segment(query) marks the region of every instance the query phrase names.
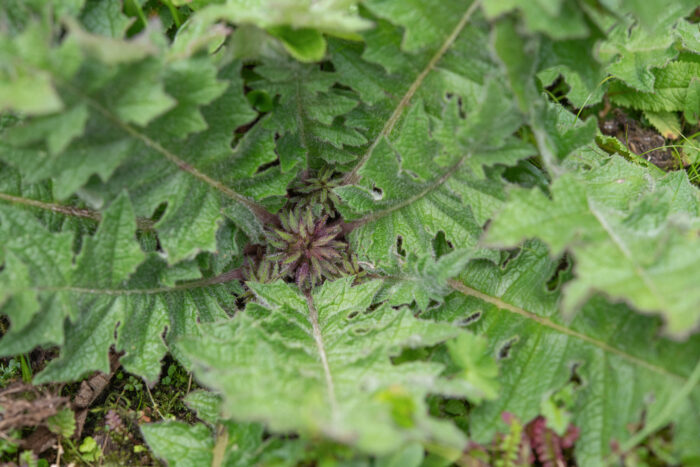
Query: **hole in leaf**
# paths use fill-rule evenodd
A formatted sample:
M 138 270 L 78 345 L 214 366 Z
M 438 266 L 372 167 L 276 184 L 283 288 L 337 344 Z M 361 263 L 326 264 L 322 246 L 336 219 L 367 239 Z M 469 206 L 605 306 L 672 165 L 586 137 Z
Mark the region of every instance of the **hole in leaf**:
M 329 60 L 321 62 L 320 66 L 320 70 L 328 72 L 332 72 L 336 71 L 335 65 Z
M 571 263 L 569 259 L 568 255 L 563 255 L 560 260 L 556 268 L 548 280 L 545 286 L 546 290 L 551 292 L 555 291 L 560 288 L 561 285 L 571 278 Z
M 582 385 L 583 381 L 577 371 L 580 364 L 578 363 L 574 363 L 571 369 L 571 373 L 569 381 L 570 382 L 575 386 L 577 387 Z
M 357 311 L 353 311 L 347 315 L 346 318 L 346 319 L 351 320 L 358 316 L 359 314 L 359 312 Z
M 406 257 L 406 252 L 403 248 L 403 240 L 401 235 L 397 236 L 396 246 L 396 250 L 399 255 L 403 257 Z
M 453 250 L 453 244 L 447 240 L 444 231 L 439 231 L 433 240 L 433 249 L 435 253 L 438 258 L 448 253 Z
M 272 167 L 280 165 L 279 158 L 278 158 L 273 161 L 260 165 L 255 173 L 258 174 L 262 173 L 268 169 Z
M 519 338 L 517 335 L 504 343 L 500 348 L 497 353 L 497 359 L 505 359 L 509 358 L 512 347 L 518 342 Z
M 519 256 L 522 249 L 516 248 L 514 249 L 506 250 L 502 252 L 501 269 L 505 270 L 508 265 L 511 261 Z
M 383 199 L 383 191 L 381 188 L 374 186 L 372 187 L 372 191 L 374 199 L 378 201 Z
M 363 314 L 368 315 L 372 313 L 382 305 L 381 303 L 374 303 L 368 307 L 367 310 L 364 311 Z
M 404 169 L 403 168 L 402 172 L 408 175 L 413 179 L 415 180 L 419 180 L 420 178 L 416 173 L 410 170 Z
M 461 96 L 457 98 L 458 108 L 460 118 L 464 119 L 465 117 L 466 119 L 466 112 L 464 108 L 464 105 L 462 97 Z
M 357 328 L 352 330 L 355 335 L 361 336 L 366 334 L 370 331 L 369 330 L 368 328 Z
M 481 318 L 482 314 L 482 311 L 477 311 L 462 319 L 456 321 L 455 324 L 458 326 L 467 326 L 477 321 Z
M 565 80 L 562 75 L 559 75 L 552 83 L 551 85 L 547 87 L 547 94 L 552 101 L 557 102 L 563 105 L 570 104 L 566 96 L 569 92 L 571 88 Z
M 153 212 L 151 219 L 155 222 L 159 221 L 161 219 L 167 208 L 167 203 L 163 203 L 159 204 Z

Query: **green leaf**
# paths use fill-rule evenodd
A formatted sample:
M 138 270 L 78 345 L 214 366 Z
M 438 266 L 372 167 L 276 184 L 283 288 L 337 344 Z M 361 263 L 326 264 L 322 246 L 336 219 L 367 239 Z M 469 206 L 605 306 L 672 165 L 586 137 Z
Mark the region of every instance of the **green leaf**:
M 171 466 L 204 465 L 221 465 L 243 467 L 249 465 L 270 465 L 274 464 L 291 465 L 303 461 L 307 454 L 304 452 L 305 442 L 298 440 L 283 440 L 266 437 L 263 441 L 264 432 L 261 425 L 253 423 L 236 423 L 220 419 L 215 433 L 203 424 L 188 425 L 178 421 L 170 421 L 141 425 L 141 432 L 156 456 L 164 460 Z
M 615 82 L 611 85 L 609 90 L 612 100 L 619 105 L 637 109 L 657 112 L 682 111 L 688 108 L 687 97 L 690 92 L 692 101 L 698 81 L 694 79 L 700 74 L 700 63 L 679 61 L 673 62 L 662 68 L 653 71 L 654 87 L 647 92 L 640 92 L 619 82 Z
M 50 72 L 45 69 L 56 64 L 50 62 L 56 59 L 46 52 L 44 43 L 48 40 L 47 31 L 42 29 L 40 25 L 33 23 L 13 38 L 4 34 L 0 36 L 0 59 L 6 64 L 0 72 L 0 111 L 11 110 L 26 113 L 30 115 L 44 115 L 63 109 L 63 103 L 52 82 Z M 28 55 L 27 59 L 21 60 L 14 59 L 19 54 Z
M 687 121 L 692 124 L 696 124 L 700 118 L 700 80 L 696 77 L 690 81 L 686 94 L 684 111 L 683 115 L 686 120 Z
M 210 57 L 185 57 L 168 61 L 143 54 L 126 56 L 132 41 L 90 35 L 77 24 L 73 24 L 67 37 L 54 43 L 30 25 L 25 33 L 37 50 L 31 52 L 24 47 L 13 46 L 9 52 L 14 62 L 39 66 L 52 76 L 70 110 L 61 114 L 35 119 L 26 119 L 9 130 L 0 148 L 0 158 L 19 169 L 27 181 L 32 182 L 53 178 L 55 195 L 64 200 L 77 192 L 90 206 L 98 209 L 114 200 L 123 189 L 128 189 L 137 215 L 149 218 L 165 202 L 167 208 L 156 229 L 171 263 L 191 257 L 201 251 L 215 249 L 215 234 L 221 220 L 220 203 L 222 197 L 246 204 L 246 197 L 221 183 L 196 165 L 208 165 L 210 170 L 217 168 L 220 160 L 230 155 L 233 130 L 255 117 L 242 94 L 242 81 L 235 63 L 222 72 L 227 80 L 219 79 L 219 70 Z M 54 64 L 71 45 L 83 48 L 86 54 L 96 56 L 97 60 L 78 61 L 69 75 Z M 149 37 L 156 43 L 160 32 L 151 30 Z M 264 208 L 258 206 L 256 214 L 264 213 Z M 259 197 L 269 197 L 269 190 Z
M 189 393 L 185 399 L 185 402 L 189 408 L 193 410 L 197 413 L 197 417 L 212 426 L 214 426 L 219 419 L 221 404 L 221 398 L 218 396 L 208 391 L 202 390 L 197 390 Z
M 358 98 L 351 93 L 333 86 L 342 79 L 337 73 L 322 71 L 318 65 L 305 65 L 283 59 L 272 62 L 268 61 L 255 68 L 255 72 L 262 78 L 250 85 L 258 92 L 263 91 L 271 97 L 277 96 L 277 104 L 272 115 L 260 122 L 254 131 L 248 133 L 239 146 L 245 152 L 239 156 L 233 174 L 254 173 L 259 165 L 269 162 L 279 156 L 282 173 L 298 167 L 317 168 L 327 162 L 352 160 L 356 156 L 347 154 L 346 146 L 350 148 L 362 145 L 367 142 L 357 125 L 343 125 L 340 119 L 358 105 Z M 273 145 L 276 136 L 276 155 Z
M 699 322 L 700 296 L 692 285 L 698 278 L 694 271 L 700 249 L 696 232 L 691 226 L 697 222 L 699 200 L 697 189 L 691 187 L 685 176 L 676 173 L 654 181 L 645 170 L 615 158 L 607 164 L 583 174 L 566 174 L 551 183 L 551 200 L 538 190 L 512 190 L 511 199 L 489 228 L 486 239 L 490 244 L 513 245 L 528 237 L 539 237 L 550 246 L 554 255 L 558 255 L 565 249 L 571 251 L 576 261 L 575 278 L 565 289 L 564 308 L 570 310 L 581 305 L 593 291 L 605 292 L 615 299 L 625 300 L 644 312 L 660 312 L 667 321 L 667 333 L 680 336 L 688 334 Z M 680 190 L 689 192 L 689 198 L 681 199 L 675 194 Z
M 273 2 L 269 0 L 259 0 L 249 1 L 233 0 L 220 4 L 212 4 L 200 10 L 187 26 L 183 41 L 191 42 L 206 41 L 206 35 L 210 33 L 212 25 L 222 20 L 242 26 L 253 25 L 265 30 L 272 36 L 278 39 L 287 51 L 296 59 L 308 62 L 322 59 L 326 50 L 326 40 L 322 34 L 328 34 L 342 37 L 357 38 L 357 32 L 368 27 L 372 24 L 357 15 L 356 0 L 344 1 L 324 0 L 316 2 L 304 1 Z
M 462 334 L 456 339 L 447 343 L 447 347 L 449 354 L 455 363 L 460 369 L 464 378 L 483 392 L 485 399 L 496 399 L 499 393 L 499 388 L 498 384 L 495 380 L 498 374 L 498 365 L 491 356 L 486 352 L 487 342 L 484 338 L 471 334 Z
M 213 457 L 213 450 L 214 444 L 209 428 L 202 424 L 198 424 L 190 426 L 182 422 L 172 421 L 168 421 L 157 424 L 141 425 L 141 432 L 156 456 L 163 459 L 171 466 L 211 465 Z
M 89 290 L 93 290 L 97 293 L 119 285 L 133 273 L 136 268 L 145 258 L 135 239 L 136 224 L 130 203 L 125 196 L 120 196 L 106 212 L 95 236 L 86 240 L 81 253 L 77 259 L 77 266 L 72 273 L 71 287 L 57 292 L 57 296 L 64 296 L 66 300 L 76 300 L 77 308 L 93 308 L 88 316 L 76 313 L 76 309 L 69 309 L 70 317 L 74 319 L 80 317 L 78 328 L 69 328 L 69 340 L 59 359 L 53 360 L 41 374 L 37 376 L 37 380 L 50 381 L 54 379 L 70 380 L 79 378 L 87 369 L 109 370 L 106 348 L 113 339 L 114 329 L 118 321 L 123 320 L 124 306 L 123 301 L 106 298 L 91 299 Z M 74 297 L 72 290 L 85 290 L 88 294 L 83 297 Z
M 643 113 L 647 119 L 657 130 L 664 138 L 671 139 L 677 139 L 681 133 L 681 124 L 676 114 L 669 112 L 653 112 L 647 111 Z
M 435 9 L 433 3 L 423 0 L 391 1 L 371 0 L 365 2 L 365 6 L 374 14 L 404 28 L 405 32 L 401 45 L 402 50 L 413 52 L 421 50 L 427 47 L 436 48 L 440 46 L 445 39 L 445 32 L 458 25 L 462 18 L 453 13 L 465 7 L 464 3 L 456 0 L 450 0 L 442 2 L 439 9 Z
M 528 242 L 518 256 L 503 266 L 483 261 L 472 263 L 458 280 L 451 282 L 456 292 L 447 298 L 444 306 L 433 311 L 431 315 L 456 324 L 467 321 L 476 334 L 487 334 L 490 350 L 500 358 L 499 382 L 501 386 L 499 399 L 481 405 L 470 413 L 471 434 L 476 442 L 486 442 L 504 428 L 501 424 L 501 413 L 508 412 L 527 422 L 539 414 L 541 402 L 572 381 L 574 385 L 573 423 L 582 431 L 574 452 L 577 462 L 583 465 L 600 465 L 608 458 L 613 440 L 622 444 L 633 435 L 627 427 L 642 420 L 654 419 L 672 404 L 679 404 L 661 423 L 676 422 L 696 427 L 700 421 L 692 408 L 700 399 L 698 387 L 676 400 L 679 388 L 686 383 L 696 364 L 696 358 L 678 358 L 683 355 L 698 355 L 700 341 L 694 337 L 683 343 L 658 338 L 659 320 L 639 316 L 623 305 L 611 305 L 601 296 L 592 297 L 571 322 L 564 321 L 558 309 L 559 292 L 549 290 L 546 284 L 557 271 L 557 264 L 548 258 L 547 249 L 537 242 Z M 678 425 L 677 435 L 685 435 L 683 429 Z
M 163 91 L 162 84 L 157 82 L 157 74 L 160 70 L 155 62 L 146 61 L 141 64 L 129 68 L 126 73 L 137 75 L 139 79 L 129 80 L 121 80 L 120 86 L 110 89 L 107 97 L 109 104 L 118 118 L 127 123 L 134 123 L 143 126 L 156 117 L 164 113 L 175 105 L 175 101 Z
M 356 445 L 365 452 L 388 453 L 411 439 L 432 439 L 439 443 L 457 447 L 463 444 L 463 436 L 451 426 L 428 417 L 422 400 L 427 392 L 447 393 L 454 396 L 483 397 L 482 392 L 466 380 L 456 377 L 448 380 L 440 377 L 442 365 L 417 362 L 394 366 L 389 358 L 402 348 L 434 345 L 461 333 L 456 328 L 415 319 L 407 308 L 395 309 L 385 304 L 368 313 L 367 309 L 381 284 L 378 280 L 351 287 L 352 277 L 325 284 L 311 296 L 305 297 L 289 285 L 279 282 L 268 284 L 249 284 L 264 305 L 251 304 L 233 320 L 208 326 L 206 334 L 198 338 L 184 337 L 178 347 L 193 361 L 198 379 L 223 395 L 223 411 L 238 420 L 262 420 L 274 431 L 296 430 L 309 435 L 319 434 Z
M 483 3 L 483 8 L 487 17 L 492 19 L 516 9 L 521 12 L 527 28 L 532 31 L 544 33 L 556 39 L 562 39 L 583 37 L 587 35 L 589 31 L 583 13 L 577 4 L 571 0 L 539 1 L 511 0 L 496 0 Z
M 521 112 L 527 113 L 537 98 L 538 93 L 535 87 L 533 80 L 537 64 L 532 55 L 539 45 L 534 39 L 522 40 L 517 32 L 515 20 L 505 19 L 498 22 L 492 31 L 493 43 L 493 48 L 504 66 L 508 80 Z
M 318 31 L 311 29 L 293 29 L 288 26 L 279 26 L 266 29 L 270 34 L 280 40 L 288 52 L 296 59 L 305 62 L 312 62 L 321 60 L 324 56 L 326 51 L 326 42 L 322 35 Z
M 131 21 L 122 12 L 122 3 L 118 0 L 87 0 L 81 14 L 81 22 L 86 29 L 92 33 L 115 38 L 122 38 Z
M 345 219 L 355 221 L 356 227 L 350 236 L 353 247 L 377 267 L 385 267 L 396 262 L 399 241 L 407 252 L 419 256 L 432 254 L 431 239 L 442 230 L 448 241 L 463 248 L 475 247 L 481 232 L 481 225 L 498 209 L 503 198 L 503 187 L 496 175 L 482 179 L 484 172 L 483 165 L 498 162 L 511 164 L 530 153 L 527 145 L 514 145 L 518 150 L 511 152 L 514 142 L 507 137 L 522 123 L 511 103 L 504 99 L 496 82 L 486 84 L 483 98 L 474 105 L 466 119 L 459 119 L 455 105 L 448 105 L 442 121 L 436 124 L 437 140 L 445 145 L 418 142 L 429 140 L 432 124 L 423 111 L 421 103 L 414 104 L 399 128 L 399 136 L 391 143 L 385 138 L 378 141 L 369 158 L 357 172 L 363 181 L 362 186 L 344 186 L 335 190 L 347 205 L 339 207 Z M 469 209 L 463 209 L 466 203 L 472 204 Z
M 605 62 L 615 59 L 607 68 L 608 72 L 631 87 L 639 91 L 650 93 L 654 90 L 656 78 L 652 68 L 658 68 L 666 66 L 678 53 L 674 45 L 676 37 L 675 26 L 688 12 L 690 5 L 683 2 L 678 2 L 663 8 L 654 19 L 654 28 L 651 30 L 640 25 L 633 25 L 626 22 L 619 22 L 612 30 L 607 40 L 601 45 L 599 53 L 601 59 Z
M 3 281 L 9 285 L 10 294 L 8 298 L 13 298 L 13 290 L 21 294 L 19 298 L 21 302 L 33 305 L 24 310 L 18 310 L 13 314 L 18 323 L 17 327 L 12 326 L 0 344 L 0 348 L 5 354 L 14 353 L 8 347 L 8 341 L 24 332 L 32 334 L 40 332 L 37 326 L 32 326 L 32 321 L 40 317 L 36 314 L 41 310 L 35 305 L 38 300 L 42 308 L 46 305 L 42 297 L 25 292 L 28 284 L 60 288 L 69 283 L 72 270 L 72 256 L 71 251 L 72 237 L 71 233 L 51 234 L 31 215 L 21 211 L 17 212 L 4 205 L 0 207 L 0 235 L 3 245 L 3 251 L 7 261 L 3 274 Z M 40 329 L 45 333 L 45 342 L 62 343 L 60 325 L 62 318 L 72 311 L 65 295 L 59 292 L 48 303 L 53 311 L 50 315 L 53 319 L 54 328 L 49 327 Z M 37 344 L 31 343 L 23 348 L 24 352 Z M 42 322 L 49 323 L 49 316 L 43 316 Z M 14 266 L 18 270 L 10 270 L 8 266 Z
M 162 336 L 168 327 L 167 341 L 184 332 L 198 333 L 198 320 L 205 322 L 227 316 L 223 307 L 231 307 L 224 284 L 210 285 L 205 294 L 201 289 L 208 285 L 198 268 L 187 278 L 203 280 L 203 283 L 179 288 L 166 285 L 168 270 L 162 259 L 152 255 L 147 260 L 136 239 L 136 220 L 128 198 L 122 195 L 102 214 L 102 220 L 95 234 L 82 239 L 82 252 L 74 256 L 72 246 L 75 235 L 69 230 L 52 234 L 29 212 L 0 206 L 0 237 L 3 245 L 4 269 L 0 275 L 2 312 L 10 318 L 11 325 L 0 343 L 0 351 L 6 354 L 26 352 L 38 345 L 65 344 L 60 357 L 53 360 L 35 381 L 74 380 L 93 370 L 109 371 L 108 350 L 112 344 L 125 353 L 121 362 L 127 370 L 143 376 L 149 381 L 157 381 L 160 371 L 160 361 L 168 350 Z M 115 330 L 117 323 L 121 323 L 116 341 Z M 213 271 L 206 274 L 215 275 L 221 271 Z
M 605 89 L 603 85 L 606 75 L 604 68 L 591 51 L 596 49 L 596 45 L 604 36 L 600 31 L 595 30 L 586 38 L 557 41 L 546 38 L 541 38 L 540 42 L 537 78 L 541 78 L 543 87 L 548 86 L 561 75 L 569 86 L 566 97 L 576 108 L 580 108 L 597 103 L 602 99 Z
M 76 425 L 74 412 L 68 408 L 63 408 L 54 415 L 45 420 L 50 431 L 64 438 L 69 438 L 74 434 Z
M 447 281 L 458 274 L 472 257 L 472 251 L 464 250 L 455 250 L 440 257 L 437 261 L 430 257 L 418 258 L 412 255 L 402 264 L 399 271 L 390 275 L 399 278 L 381 294 L 387 296 L 391 305 L 399 305 L 415 303 L 421 311 L 425 311 L 433 300 L 440 302 L 448 290 Z
M 105 212 L 95 236 L 87 239 L 77 260 L 77 267 L 74 273 L 74 284 L 80 286 L 102 288 L 118 285 L 128 277 L 146 257 L 135 240 L 136 224 L 134 213 L 131 205 L 126 195 L 122 194 L 115 200 Z

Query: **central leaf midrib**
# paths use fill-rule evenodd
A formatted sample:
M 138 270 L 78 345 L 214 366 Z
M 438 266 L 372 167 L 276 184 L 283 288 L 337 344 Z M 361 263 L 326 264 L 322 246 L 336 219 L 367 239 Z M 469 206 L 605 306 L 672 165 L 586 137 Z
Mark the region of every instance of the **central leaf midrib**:
M 390 134 L 396 124 L 414 95 L 420 87 L 428 74 L 431 72 L 440 60 L 453 44 L 461 32 L 467 24 L 472 15 L 480 3 L 480 0 L 474 0 L 450 34 L 430 60 L 426 66 L 417 76 L 399 102 L 390 116 L 385 123 L 383 128 L 351 171 L 347 173 L 343 180 L 343 185 L 348 185 L 357 182 L 359 178 L 358 173 L 361 168 L 366 164 L 374 150 L 382 139 Z
M 69 286 L 43 286 L 27 287 L 20 290 L 22 291 L 51 292 L 71 292 L 80 294 L 95 295 L 117 296 L 124 295 L 149 295 L 198 289 L 222 284 L 236 280 L 242 280 L 242 273 L 241 269 L 234 269 L 216 276 L 183 283 L 168 287 L 156 287 L 145 289 L 110 289 Z
M 319 355 L 324 373 L 324 378 L 330 406 L 332 419 L 335 423 L 339 415 L 339 412 L 333 379 L 330 369 L 318 317 L 318 313 L 313 301 L 311 294 L 307 292 L 305 294 L 309 311 L 308 318 L 312 326 L 313 336 Z
M 611 353 L 632 363 L 664 376 L 676 378 L 686 382 L 686 377 L 670 371 L 665 368 L 660 367 L 640 358 L 623 351 L 604 342 L 582 333 L 573 330 L 565 326 L 556 323 L 547 318 L 540 316 L 535 313 L 516 306 L 505 301 L 501 298 L 482 292 L 454 279 L 450 279 L 448 283 L 453 289 L 465 295 L 474 297 L 496 306 L 498 309 L 505 310 L 536 322 L 555 331 L 580 340 L 592 345 L 608 353 Z
M 666 301 L 656 288 L 656 286 L 643 268 L 639 264 L 634 257 L 608 223 L 597 209 L 594 204 L 589 198 L 588 203 L 589 209 L 600 225 L 610 238 L 612 242 L 616 247 L 630 263 L 633 267 L 634 272 L 649 289 L 658 303 L 662 304 L 664 310 L 668 309 Z
M 63 81 L 62 83 L 69 89 L 83 99 L 87 104 L 112 122 L 123 131 L 158 153 L 181 170 L 186 172 L 230 198 L 240 202 L 252 208 L 260 208 L 257 204 L 246 197 L 197 169 L 159 143 L 137 129 L 122 120 L 110 110 L 105 107 L 94 99 L 85 94 L 70 83 Z

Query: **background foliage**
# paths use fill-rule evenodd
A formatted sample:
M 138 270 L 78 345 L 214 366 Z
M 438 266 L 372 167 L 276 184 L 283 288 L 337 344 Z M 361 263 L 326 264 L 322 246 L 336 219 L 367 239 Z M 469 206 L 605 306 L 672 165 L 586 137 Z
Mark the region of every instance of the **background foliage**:
M 237 465 L 320 462 L 408 465 L 570 463 L 699 462 L 700 344 L 700 222 L 698 120 L 700 113 L 700 16 L 693 1 L 571 0 L 531 1 L 383 0 L 257 1 L 161 0 L 9 0 L 0 5 L 0 355 L 14 360 L 37 349 L 58 349 L 58 355 L 34 367 L 33 385 L 80 381 L 97 370 L 111 375 L 110 352 L 134 379 L 121 391 L 151 390 L 158 381 L 183 385 L 190 371 L 201 389 L 176 396 L 186 417 L 138 424 L 153 456 L 173 465 Z M 46 426 L 71 445 L 82 463 L 98 460 L 102 447 L 69 441 L 75 430 L 62 411 Z M 105 422 L 117 436 L 136 442 L 115 411 Z M 602 133 L 606 121 L 623 129 Z M 163 358 L 175 362 L 162 374 Z

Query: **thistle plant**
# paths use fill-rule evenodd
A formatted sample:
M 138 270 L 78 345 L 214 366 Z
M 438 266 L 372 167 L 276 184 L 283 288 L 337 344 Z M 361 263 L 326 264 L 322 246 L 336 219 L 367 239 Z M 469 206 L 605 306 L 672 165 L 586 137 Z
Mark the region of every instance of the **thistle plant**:
M 627 461 L 655 437 L 669 443 L 674 465 L 692 465 L 700 456 L 700 360 L 700 168 L 697 127 L 700 116 L 700 53 L 697 1 L 618 0 L 613 8 L 591 8 L 588 1 L 547 2 L 404 0 L 227 1 L 4 0 L 0 10 L 0 358 L 26 359 L 35 385 L 77 383 L 97 370 L 110 375 L 115 357 L 139 394 L 161 381 L 164 358 L 177 360 L 204 391 L 188 391 L 185 419 L 126 426 L 168 465 L 272 464 L 282 451 L 291 466 L 350 461 L 363 464 L 464 462 L 468 443 L 477 443 L 493 465 L 539 464 L 595 466 Z M 648 140 L 677 138 L 673 149 L 690 165 L 667 172 L 630 155 L 630 140 L 599 135 L 595 116 L 619 109 L 656 126 L 662 134 Z M 578 439 L 564 431 L 563 409 L 580 430 Z M 571 379 L 571 404 L 554 401 Z M 83 461 L 66 443 L 64 464 Z M 18 455 L 0 452 L 0 463 L 22 463 Z
M 291 210 L 284 211 L 280 215 L 281 228 L 274 228 L 268 234 L 268 244 L 273 252 L 267 258 L 277 264 L 281 275 L 293 278 L 300 287 L 314 286 L 320 282 L 322 278 L 336 278 L 345 273 L 352 272 L 352 262 L 347 251 L 347 244 L 337 239 L 342 230 L 340 225 L 327 223 L 329 215 L 324 215 L 319 218 L 315 218 L 311 208 L 297 207 Z

